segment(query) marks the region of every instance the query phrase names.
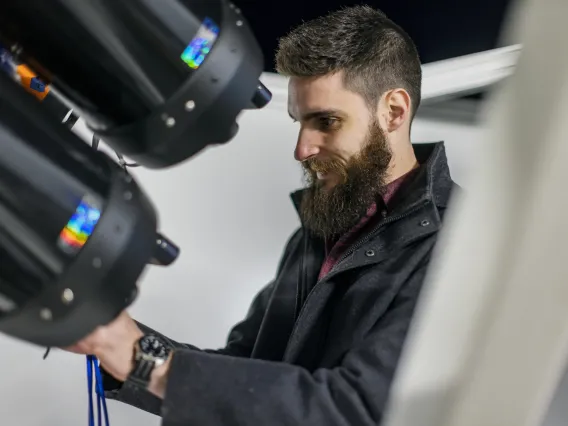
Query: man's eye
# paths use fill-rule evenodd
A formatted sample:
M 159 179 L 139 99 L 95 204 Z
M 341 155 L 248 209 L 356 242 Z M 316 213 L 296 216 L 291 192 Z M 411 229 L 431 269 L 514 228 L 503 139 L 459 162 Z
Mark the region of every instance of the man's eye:
M 318 123 L 321 130 L 329 130 L 335 128 L 338 124 L 339 119 L 332 117 L 320 117 Z

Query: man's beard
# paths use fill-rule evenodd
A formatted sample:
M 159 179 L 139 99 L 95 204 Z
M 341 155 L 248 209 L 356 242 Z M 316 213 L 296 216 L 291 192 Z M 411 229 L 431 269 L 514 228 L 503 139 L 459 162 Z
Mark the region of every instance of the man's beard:
M 366 141 L 361 151 L 346 163 L 335 159 L 320 160 L 315 158 L 307 160 L 302 163 L 304 169 L 307 187 L 303 196 L 301 206 L 301 214 L 304 226 L 315 234 L 324 238 L 328 238 L 341 235 L 356 225 L 379 196 L 384 195 L 392 153 L 385 134 L 376 120 L 370 126 Z M 325 188 L 325 182 L 317 180 L 317 172 L 324 173 L 331 173 L 340 176 L 340 180 L 333 188 Z

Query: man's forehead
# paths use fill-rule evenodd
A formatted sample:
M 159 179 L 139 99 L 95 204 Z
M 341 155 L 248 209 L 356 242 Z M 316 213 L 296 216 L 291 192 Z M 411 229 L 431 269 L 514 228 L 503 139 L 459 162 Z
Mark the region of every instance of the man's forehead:
M 298 116 L 309 114 L 315 111 L 324 111 L 329 110 L 342 111 L 363 103 L 359 96 L 344 87 L 342 77 L 339 73 L 333 75 L 314 78 L 296 77 L 290 77 L 288 87 L 288 108 L 290 115 L 297 119 Z
M 289 94 L 289 100 L 293 102 L 303 104 L 317 102 L 331 102 L 340 97 L 345 90 L 342 80 L 338 73 L 331 76 L 313 77 L 291 77 L 288 84 Z

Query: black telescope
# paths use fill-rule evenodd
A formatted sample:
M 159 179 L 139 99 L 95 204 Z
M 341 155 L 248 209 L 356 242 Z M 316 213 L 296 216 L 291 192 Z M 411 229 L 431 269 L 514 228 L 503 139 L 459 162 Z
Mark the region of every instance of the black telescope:
M 114 149 L 145 167 L 161 168 L 176 164 L 195 154 L 208 145 L 225 143 L 234 137 L 237 131 L 236 118 L 243 109 L 263 107 L 272 97 L 258 79 L 263 70 L 263 55 L 244 18 L 236 7 L 223 0 L 140 0 L 126 1 L 104 0 L 20 0 L 0 3 L 0 38 L 45 81 L 50 83 L 99 136 Z
M 0 41 L 10 54 L 15 75 L 0 72 L 0 332 L 43 346 L 68 346 L 108 322 L 132 303 L 138 292 L 137 281 L 148 264 L 170 265 L 180 253 L 174 242 L 158 232 L 158 218 L 153 204 L 129 173 L 103 153 L 92 149 L 49 111 L 45 95 L 31 96 L 35 91 L 49 90 L 70 113 L 83 118 L 94 134 L 120 154 L 132 159 L 145 168 L 164 168 L 185 161 L 208 146 L 229 142 L 238 132 L 236 120 L 241 111 L 265 107 L 272 94 L 259 81 L 263 66 L 263 55 L 247 23 L 236 6 L 224 0 L 83 0 L 23 0 L 0 3 Z

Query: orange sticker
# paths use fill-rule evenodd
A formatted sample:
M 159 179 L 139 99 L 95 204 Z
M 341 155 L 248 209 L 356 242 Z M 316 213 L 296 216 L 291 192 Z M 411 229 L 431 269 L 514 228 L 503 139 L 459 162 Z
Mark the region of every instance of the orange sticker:
M 16 72 L 20 79 L 20 83 L 25 90 L 29 93 L 33 95 L 38 99 L 42 101 L 48 95 L 50 90 L 49 86 L 42 81 L 36 74 L 25 65 L 18 65 L 16 68 Z

